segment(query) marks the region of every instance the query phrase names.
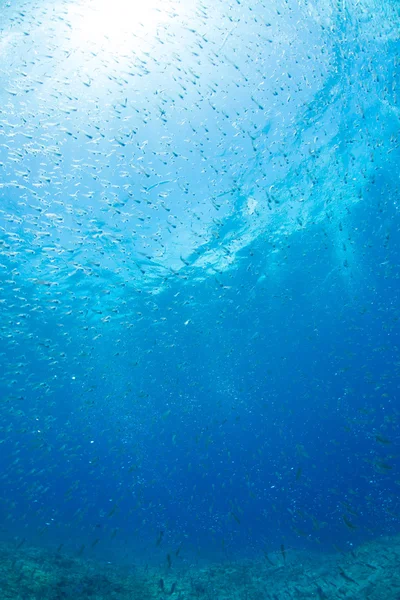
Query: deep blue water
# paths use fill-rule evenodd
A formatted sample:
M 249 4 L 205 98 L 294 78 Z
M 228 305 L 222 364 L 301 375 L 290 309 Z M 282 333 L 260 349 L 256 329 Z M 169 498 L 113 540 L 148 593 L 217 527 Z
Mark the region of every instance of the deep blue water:
M 341 549 L 400 531 L 399 482 L 400 153 L 399 148 L 399 2 L 374 0 L 258 2 L 152 0 L 146 9 L 121 2 L 6 2 L 0 1 L 0 354 L 1 358 L 0 459 L 0 526 L 3 539 L 70 550 L 113 560 L 173 560 L 259 554 L 285 548 Z

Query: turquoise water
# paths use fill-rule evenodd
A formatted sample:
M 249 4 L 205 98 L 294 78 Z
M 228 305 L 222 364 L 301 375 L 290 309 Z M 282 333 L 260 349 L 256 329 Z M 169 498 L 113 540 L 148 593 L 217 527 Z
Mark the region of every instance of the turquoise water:
M 360 544 L 399 533 L 399 179 L 399 2 L 370 0 L 258 2 L 151 0 L 145 3 L 77 1 L 8 2 L 0 1 L 0 390 L 0 536 L 3 543 L 62 551 L 118 563 L 134 561 L 156 564 L 257 557 L 271 553 L 349 551 Z

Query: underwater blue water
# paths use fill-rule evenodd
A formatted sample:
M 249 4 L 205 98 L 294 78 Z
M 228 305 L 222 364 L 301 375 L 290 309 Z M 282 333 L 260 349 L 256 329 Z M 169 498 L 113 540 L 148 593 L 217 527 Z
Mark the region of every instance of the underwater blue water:
M 109 560 L 180 561 L 182 557 L 245 556 L 287 548 L 348 549 L 366 540 L 399 532 L 399 370 L 400 266 L 399 35 L 399 3 L 387 0 L 185 1 L 138 3 L 79 1 L 0 2 L 0 468 L 0 538 L 47 547 L 60 547 Z

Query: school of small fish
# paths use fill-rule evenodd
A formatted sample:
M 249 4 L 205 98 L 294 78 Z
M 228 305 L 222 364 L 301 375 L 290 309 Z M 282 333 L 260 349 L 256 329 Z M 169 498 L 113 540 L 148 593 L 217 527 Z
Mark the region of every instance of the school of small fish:
M 362 251 L 357 248 L 350 214 L 375 184 L 382 170 L 398 172 L 400 117 L 396 87 L 399 77 L 400 55 L 396 53 L 400 20 L 397 2 L 381 0 L 149 0 L 143 3 L 94 0 L 0 1 L 0 391 L 0 441 L 3 487 L 0 498 L 11 523 L 35 522 L 40 533 L 65 520 L 66 509 L 58 509 L 60 493 L 77 531 L 101 503 L 90 539 L 80 547 L 97 548 L 105 522 L 112 540 L 121 529 L 121 512 L 141 514 L 134 530 L 144 532 L 151 521 L 151 545 L 161 549 L 172 538 L 167 567 L 176 562 L 183 536 L 174 538 L 157 494 L 172 495 L 159 479 L 161 464 L 167 481 L 174 476 L 175 458 L 164 464 L 162 456 L 184 455 L 189 479 L 200 471 L 219 473 L 207 499 L 207 511 L 219 536 L 223 512 L 231 527 L 242 528 L 246 511 L 230 493 L 223 511 L 213 499 L 214 487 L 234 485 L 236 467 L 247 453 L 255 465 L 269 443 L 259 438 L 251 450 L 228 442 L 240 426 L 248 434 L 254 416 L 240 398 L 243 388 L 256 394 L 255 410 L 265 411 L 261 382 L 251 377 L 233 383 L 225 373 L 235 372 L 235 351 L 245 347 L 253 368 L 258 368 L 256 347 L 265 326 L 260 314 L 253 314 L 248 326 L 240 321 L 246 309 L 271 281 L 281 290 L 275 297 L 290 310 L 294 302 L 279 273 L 292 238 L 320 228 L 329 266 L 309 296 L 341 279 L 352 293 L 361 274 Z M 307 486 L 311 460 L 304 439 L 294 442 L 287 483 L 277 466 L 274 480 L 263 483 L 261 473 L 250 472 L 243 485 L 249 498 Z M 382 427 L 368 411 L 357 423 L 375 449 L 363 464 L 377 476 L 388 477 L 395 461 L 393 433 L 398 414 L 389 408 Z M 326 523 L 293 500 L 285 510 L 297 537 L 318 536 Z M 350 492 L 346 498 L 334 491 L 336 520 L 350 533 L 357 532 L 359 515 Z M 195 483 L 188 503 L 186 493 L 175 487 L 174 494 L 197 512 L 203 496 Z M 287 439 L 283 423 L 291 411 L 284 406 L 276 426 L 281 440 Z M 390 225 L 376 218 L 384 244 L 390 244 Z M 246 264 L 251 283 L 240 286 L 234 276 Z M 219 316 L 207 322 L 206 297 L 212 298 Z M 199 388 L 211 403 L 202 409 L 192 398 Z M 253 244 L 266 253 L 253 269 Z M 278 511 L 279 496 L 259 513 Z M 379 267 L 390 275 L 394 268 L 384 257 Z M 118 488 L 121 476 L 133 479 L 132 487 Z M 271 371 L 279 372 L 287 358 L 278 357 Z M 277 537 L 276 545 L 285 563 L 286 547 Z M 353 391 L 338 391 L 338 407 Z M 150 465 L 149 446 L 157 456 L 157 468 Z M 344 417 L 351 432 L 355 428 L 350 411 Z M 316 316 L 309 335 L 319 335 Z M 196 357 L 196 376 L 187 376 Z M 93 490 L 85 485 L 84 470 L 93 484 Z M 397 514 L 392 497 L 386 508 Z M 227 332 L 230 321 L 238 334 Z M 273 336 L 279 325 L 271 319 Z

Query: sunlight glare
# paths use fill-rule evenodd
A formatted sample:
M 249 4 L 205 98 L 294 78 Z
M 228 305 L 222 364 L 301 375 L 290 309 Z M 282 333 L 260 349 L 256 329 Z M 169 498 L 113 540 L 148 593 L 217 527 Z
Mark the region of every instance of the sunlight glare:
M 148 36 L 154 36 L 157 32 L 157 28 L 171 16 L 168 11 L 171 7 L 171 3 L 166 0 L 87 0 L 71 6 L 72 28 L 76 44 L 81 47 L 86 44 L 93 46 L 98 49 L 105 49 L 109 51 L 122 50 L 132 36 L 148 38 Z

